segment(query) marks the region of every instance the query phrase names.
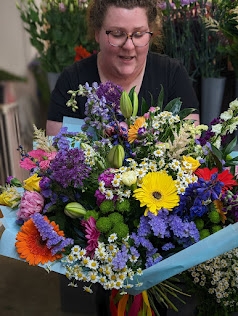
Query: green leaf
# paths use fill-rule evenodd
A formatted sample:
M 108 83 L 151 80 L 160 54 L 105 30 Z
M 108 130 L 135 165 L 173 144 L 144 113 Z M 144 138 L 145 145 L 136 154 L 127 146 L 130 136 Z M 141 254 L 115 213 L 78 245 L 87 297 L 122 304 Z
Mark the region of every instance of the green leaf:
M 163 107 L 164 95 L 164 89 L 162 85 L 161 84 L 161 88 L 157 101 L 157 107 L 161 108 L 160 109 L 161 111 Z
M 192 108 L 186 108 L 184 109 L 179 112 L 179 116 L 181 120 L 182 120 L 188 116 L 196 110 Z
M 234 151 L 234 149 L 237 143 L 237 137 L 236 137 L 229 143 L 228 144 L 224 149 L 224 153 L 225 157 L 233 151 Z
M 176 98 L 172 100 L 165 106 L 164 111 L 168 111 L 173 113 L 173 115 L 175 115 L 179 114 L 181 107 L 182 103 L 180 99 L 181 98 Z
M 147 112 L 149 108 L 147 104 L 147 103 L 144 98 L 142 98 L 141 107 L 141 115 L 143 115 Z
M 223 155 L 222 151 L 221 151 L 218 149 L 212 144 L 211 145 L 212 153 L 221 161 L 223 159 Z

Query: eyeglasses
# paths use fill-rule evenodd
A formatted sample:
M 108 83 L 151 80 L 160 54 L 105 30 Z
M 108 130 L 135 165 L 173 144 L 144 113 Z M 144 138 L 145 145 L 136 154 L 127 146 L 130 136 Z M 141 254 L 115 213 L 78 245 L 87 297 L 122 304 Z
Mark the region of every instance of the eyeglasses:
M 149 42 L 153 33 L 154 32 L 135 32 L 131 34 L 118 30 L 112 31 L 107 31 L 108 30 L 105 31 L 108 37 L 108 41 L 111 46 L 118 47 L 123 47 L 128 39 L 131 39 L 135 47 L 142 47 L 148 45 Z

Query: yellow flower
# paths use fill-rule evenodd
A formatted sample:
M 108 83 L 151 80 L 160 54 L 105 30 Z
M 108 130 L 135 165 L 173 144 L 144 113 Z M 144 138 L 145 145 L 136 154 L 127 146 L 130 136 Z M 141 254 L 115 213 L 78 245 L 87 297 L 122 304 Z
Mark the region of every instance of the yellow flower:
M 145 122 L 145 118 L 144 117 L 140 117 L 136 119 L 134 125 L 131 125 L 128 131 L 128 139 L 129 143 L 133 143 L 137 138 L 139 128 L 143 127 L 143 126 Z
M 191 169 L 193 172 L 201 165 L 198 160 L 195 159 L 189 156 L 183 156 L 183 161 L 184 161 L 192 165 Z
M 40 190 L 39 183 L 41 179 L 42 178 L 37 176 L 39 175 L 35 174 L 28 178 L 29 179 L 24 180 L 24 189 L 30 191 L 36 191 L 40 192 Z
M 179 197 L 176 189 L 175 182 L 167 173 L 163 171 L 157 172 L 151 172 L 144 176 L 142 180 L 142 186 L 134 191 L 133 197 L 140 201 L 140 207 L 147 206 L 145 213 L 146 216 L 149 210 L 152 214 L 158 215 L 158 211 L 163 208 L 171 210 L 178 205 L 179 201 Z
M 0 205 L 2 205 L 7 206 L 12 208 L 16 207 L 20 203 L 21 197 L 20 193 L 18 192 L 16 188 L 12 187 L 6 187 L 2 193 L 0 195 Z

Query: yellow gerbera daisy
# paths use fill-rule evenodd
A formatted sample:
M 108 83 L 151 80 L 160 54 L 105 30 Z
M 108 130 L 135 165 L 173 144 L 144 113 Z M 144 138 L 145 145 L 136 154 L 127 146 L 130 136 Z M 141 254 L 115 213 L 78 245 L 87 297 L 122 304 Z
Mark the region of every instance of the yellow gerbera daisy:
M 175 181 L 167 173 L 163 171 L 157 172 L 151 172 L 144 176 L 142 180 L 142 186 L 134 191 L 133 197 L 140 201 L 140 207 L 147 206 L 145 213 L 146 216 L 149 210 L 152 214 L 158 215 L 158 211 L 163 208 L 170 210 L 177 206 L 179 202 L 179 198 L 175 184 Z
M 145 122 L 145 118 L 143 116 L 138 118 L 135 121 L 134 125 L 131 125 L 128 131 L 128 139 L 129 143 L 133 143 L 137 138 L 139 128 L 143 127 L 143 126 Z

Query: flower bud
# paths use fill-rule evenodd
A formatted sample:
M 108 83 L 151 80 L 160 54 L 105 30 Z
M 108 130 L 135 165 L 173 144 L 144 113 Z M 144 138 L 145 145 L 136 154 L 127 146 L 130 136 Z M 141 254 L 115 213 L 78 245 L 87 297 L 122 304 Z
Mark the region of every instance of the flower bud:
M 120 109 L 122 113 L 125 118 L 130 118 L 132 114 L 132 103 L 130 98 L 127 92 L 125 91 L 123 91 L 120 99 Z
M 125 152 L 123 147 L 119 144 L 117 145 L 116 145 L 112 148 L 111 149 L 108 154 L 107 158 L 110 165 L 110 167 L 115 168 L 120 168 L 123 164 L 123 163 L 125 156 Z
M 134 118 L 137 114 L 138 110 L 138 102 L 139 104 L 138 100 L 138 96 L 136 92 L 134 90 L 133 95 L 133 111 L 132 115 Z
M 67 204 L 64 209 L 64 213 L 68 216 L 74 219 L 77 218 L 84 216 L 86 213 L 86 209 L 79 203 L 75 202 L 71 202 Z
M 137 182 L 137 176 L 135 171 L 131 170 L 129 171 L 127 171 L 122 174 L 122 181 L 124 185 L 125 183 L 125 185 L 130 187 L 131 186 Z

